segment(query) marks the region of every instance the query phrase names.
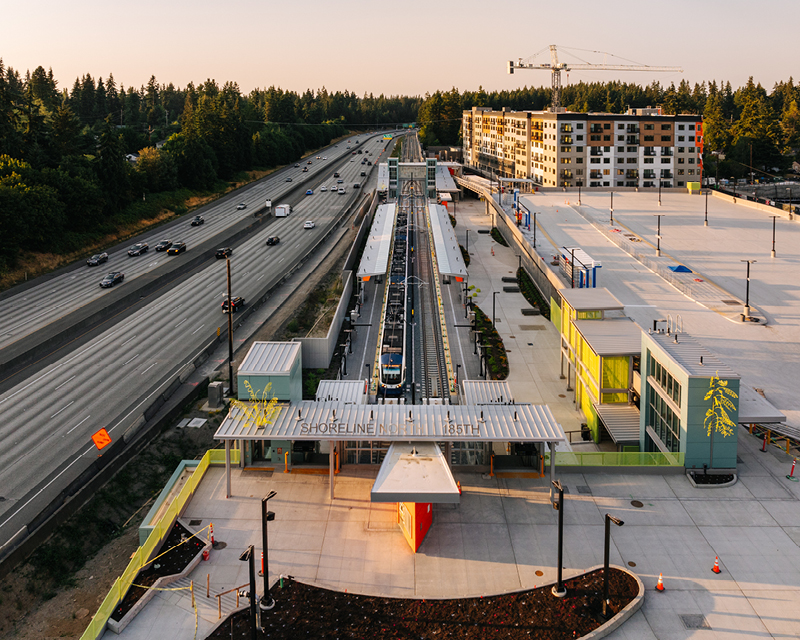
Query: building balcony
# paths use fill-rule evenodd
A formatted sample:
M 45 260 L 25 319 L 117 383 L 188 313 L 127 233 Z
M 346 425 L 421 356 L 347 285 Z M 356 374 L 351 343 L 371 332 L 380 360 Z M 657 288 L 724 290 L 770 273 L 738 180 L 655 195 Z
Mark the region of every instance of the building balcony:
M 669 170 L 662 170 L 660 173 L 660 177 L 662 180 L 665 179 L 672 179 L 673 177 L 673 173 Z
M 602 154 L 602 148 L 598 147 L 592 147 L 590 150 L 590 155 L 593 156 L 601 156 Z
M 639 134 L 640 130 L 638 125 L 630 124 L 628 126 L 627 124 L 626 132 L 630 134 L 631 133 Z
M 565 179 L 572 179 L 573 177 L 573 172 L 570 170 L 562 170 L 560 173 L 560 178 Z
M 626 179 L 638 179 L 639 175 L 639 171 L 636 169 L 628 169 L 626 172 Z
M 571 135 L 561 135 L 560 140 L 561 144 L 566 144 L 570 145 L 574 142 Z
M 568 124 L 564 123 L 566 124 L 561 124 L 560 131 L 570 133 L 574 130 L 573 129 L 571 124 Z
M 645 170 L 643 176 L 644 180 L 651 180 L 655 179 L 655 172 L 652 170 Z
M 652 157 L 656 156 L 656 153 L 654 147 L 645 147 L 644 152 L 644 156 L 648 156 Z
M 666 147 L 662 147 L 661 150 L 661 156 L 664 157 L 671 157 L 673 156 L 673 152 L 672 148 Z
M 590 174 L 590 179 L 602 179 L 603 175 L 601 171 L 591 171 Z
M 626 144 L 629 145 L 638 145 L 639 143 L 639 136 L 637 135 L 628 135 L 626 138 Z
M 655 186 L 654 182 L 645 181 L 644 183 L 643 181 L 643 187 L 648 188 L 653 187 Z

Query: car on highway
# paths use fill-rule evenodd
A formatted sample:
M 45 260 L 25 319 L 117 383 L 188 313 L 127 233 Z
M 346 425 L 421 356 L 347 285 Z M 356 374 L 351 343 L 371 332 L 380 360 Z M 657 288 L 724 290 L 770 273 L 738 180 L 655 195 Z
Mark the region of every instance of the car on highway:
M 367 164 L 368 166 L 372 166 L 372 162 L 370 161 L 368 161 Z
M 303 167 L 302 172 L 308 172 L 308 167 Z
M 366 176 L 366 172 L 365 171 L 361 171 L 360 175 L 361 177 L 365 177 Z
M 172 240 L 163 240 L 155 245 L 155 251 L 160 252 L 168 250 L 172 245 Z
M 200 215 L 196 215 L 192 221 L 191 222 L 191 226 L 198 226 L 204 224 L 204 218 Z
M 185 252 L 187 248 L 185 242 L 179 242 L 172 243 L 172 246 L 168 249 L 167 254 L 170 255 L 177 255 L 182 252 Z
M 147 252 L 149 248 L 148 244 L 145 242 L 140 242 L 130 247 L 128 251 L 128 255 L 132 257 L 141 255 Z
M 306 195 L 313 195 L 313 191 L 312 189 L 308 189 L 306 192 Z
M 335 172 L 334 174 L 334 178 L 339 178 L 340 176 L 339 172 Z
M 292 182 L 292 178 L 291 177 L 287 177 L 285 180 L 285 182 Z
M 312 229 L 315 227 L 315 223 L 312 220 L 308 220 L 304 222 L 303 228 L 306 229 Z
M 244 203 L 239 203 L 236 208 L 238 210 L 242 210 L 246 208 L 248 204 Z
M 234 296 L 231 300 L 231 306 L 234 313 L 242 308 L 243 308 L 245 301 L 243 297 L 239 296 Z M 227 297 L 223 301 L 221 307 L 223 313 L 228 313 L 229 301 Z
M 343 179 L 338 179 L 337 182 L 338 184 L 342 184 L 343 183 Z
M 215 254 L 215 259 L 223 259 L 231 255 L 232 255 L 232 248 L 228 247 L 222 247 L 217 250 Z
M 328 159 L 327 156 L 323 156 L 322 159 L 322 160 L 326 160 Z
M 90 257 L 87 261 L 87 266 L 97 266 L 108 261 L 108 254 L 105 252 L 101 252 L 103 253 L 96 254 Z
M 320 188 L 320 191 L 323 192 L 327 191 L 327 187 L 324 185 L 323 184 Z
M 360 187 L 360 183 L 357 182 L 353 184 L 353 188 L 355 189 L 359 189 Z
M 121 272 L 111 272 L 104 277 L 100 284 L 101 288 L 109 288 L 114 286 L 115 284 L 120 283 L 124 280 L 124 274 Z
M 346 192 L 345 188 L 343 187 L 339 187 L 338 192 L 338 194 L 345 194 Z
M 310 160 L 308 160 L 307 163 L 308 165 L 312 165 L 312 161 Z
M 295 168 L 299 168 L 300 164 L 299 166 L 299 163 L 296 163 L 294 166 Z
M 267 238 L 266 243 L 267 246 L 272 246 L 277 245 L 280 241 L 280 240 L 278 236 L 271 236 Z
M 355 150 L 354 152 L 353 150 L 352 155 L 356 155 L 357 154 Z

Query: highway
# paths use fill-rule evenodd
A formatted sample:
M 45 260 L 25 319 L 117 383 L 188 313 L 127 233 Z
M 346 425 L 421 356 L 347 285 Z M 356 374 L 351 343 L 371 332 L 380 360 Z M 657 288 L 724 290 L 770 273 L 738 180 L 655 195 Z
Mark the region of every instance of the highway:
M 273 206 L 281 203 L 285 195 L 297 187 L 299 182 L 327 175 L 333 165 L 338 165 L 357 148 L 366 148 L 367 135 L 351 137 L 353 149 L 348 149 L 348 141 L 343 141 L 317 152 L 320 157 L 327 156 L 327 160 L 312 158 L 309 166 L 304 158 L 299 167 L 292 166 L 271 175 L 264 180 L 251 184 L 172 223 L 149 231 L 110 251 L 108 262 L 95 267 L 89 267 L 83 263 L 56 276 L 43 281 L 35 286 L 7 292 L 0 300 L 0 350 L 63 318 L 70 313 L 112 294 L 121 286 L 127 290 L 135 287 L 137 278 L 174 259 L 163 252 L 155 252 L 154 246 L 163 239 L 187 242 L 187 253 L 200 244 L 211 239 L 262 209 L 267 198 L 272 200 Z M 122 271 L 125 275 L 125 282 L 110 289 L 99 288 L 99 281 L 110 271 Z M 149 243 L 149 252 L 137 257 L 127 256 L 129 246 L 142 241 Z M 191 219 L 198 214 L 204 216 L 205 224 L 194 227 L 190 225 Z M 373 138 L 369 148 L 380 150 L 384 147 L 375 144 Z M 237 210 L 238 203 L 248 204 L 244 210 Z M 369 156 L 374 162 L 377 155 Z M 292 183 L 285 182 L 290 176 Z M 354 145 L 357 138 L 360 144 Z
M 0 548 L 14 537 L 24 536 L 24 529 L 64 489 L 96 460 L 98 453 L 89 437 L 99 429 L 105 427 L 116 442 L 128 431 L 130 435 L 144 423 L 144 413 L 157 397 L 187 377 L 198 357 L 215 338 L 219 328 L 226 330 L 227 318 L 219 308 L 226 291 L 226 269 L 224 260 L 213 261 L 134 313 L 105 329 L 84 345 L 0 394 L 0 443 Z M 381 158 L 384 141 L 379 137 L 367 141 L 359 148 L 370 149 L 373 166 L 360 164 L 365 155 L 352 156 L 353 162 L 337 163 L 348 194 L 320 192 L 318 186 L 335 184 L 333 164 L 318 170 L 315 179 L 303 187 L 314 189 L 314 195 L 305 196 L 289 217 L 278 219 L 235 246 L 231 260 L 233 292 L 249 301 L 261 298 L 306 256 L 341 216 L 345 206 L 361 197 L 361 191 L 352 189 L 355 182 L 366 183 Z M 266 247 L 266 237 L 278 234 L 281 243 Z M 302 228 L 305 220 L 313 220 L 317 227 L 307 230 Z M 145 267 L 154 260 L 151 256 L 138 259 Z M 152 233 L 156 239 L 166 236 L 166 230 Z M 98 271 L 94 268 L 90 279 L 96 283 Z M 263 198 L 261 190 L 253 200 Z

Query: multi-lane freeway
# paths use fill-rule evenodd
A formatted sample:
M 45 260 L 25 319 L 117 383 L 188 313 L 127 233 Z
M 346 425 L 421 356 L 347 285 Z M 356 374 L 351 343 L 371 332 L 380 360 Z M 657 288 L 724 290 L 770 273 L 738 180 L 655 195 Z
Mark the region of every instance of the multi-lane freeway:
M 89 436 L 104 427 L 116 442 L 144 424 L 144 411 L 163 393 L 194 368 L 192 363 L 227 324 L 220 305 L 226 290 L 226 262 L 210 259 L 204 266 L 143 307 L 121 317 L 117 323 L 102 327 L 97 336 L 0 393 L 0 560 L 4 554 L 3 545 L 14 537 L 14 545 L 28 533 L 27 525 L 50 504 L 54 496 L 82 474 L 98 457 Z M 361 136 L 359 148 L 371 153 L 352 156 L 344 142 L 336 150 L 350 159 L 338 162 L 313 160 L 316 171 L 302 189 L 312 189 L 315 194 L 304 196 L 290 216 L 276 219 L 232 248 L 233 295 L 243 296 L 247 302 L 260 298 L 306 256 L 341 216 L 345 207 L 361 193 L 352 185 L 367 182 L 360 172 L 370 173 L 385 156 L 382 138 Z M 80 268 L 3 301 L 18 319 L 37 316 L 38 327 L 57 320 L 67 304 L 87 304 L 105 291 L 97 285 L 103 272 L 120 269 L 119 263 L 127 264 L 125 281 L 114 288 L 131 286 L 131 279 L 169 258 L 162 253 L 130 258 L 118 251 L 100 268 Z M 252 215 L 252 210 L 277 183 L 273 180 L 236 194 L 236 198 L 203 213 L 207 224 L 190 229 L 188 219 L 169 229 L 152 232 L 142 238 L 152 246 L 164 237 L 187 242 L 190 249 L 202 236 L 231 223 L 240 215 Z M 10 321 L 3 325 L 5 341 L 14 339 L 12 326 L 20 332 L 35 332 L 35 328 Z M 333 171 L 338 171 L 348 192 L 344 195 L 318 190 L 324 184 L 328 189 L 337 182 Z M 267 236 L 280 236 L 278 245 L 266 246 Z M 248 202 L 248 208 L 238 212 L 235 207 L 237 202 Z M 314 229 L 304 229 L 306 219 L 316 222 Z M 373 167 L 360 162 L 365 156 L 373 162 Z

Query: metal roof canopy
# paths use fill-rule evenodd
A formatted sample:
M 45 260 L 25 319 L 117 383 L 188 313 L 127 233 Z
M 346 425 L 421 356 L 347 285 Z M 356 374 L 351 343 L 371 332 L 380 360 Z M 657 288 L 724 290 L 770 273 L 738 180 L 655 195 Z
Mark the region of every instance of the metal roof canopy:
M 573 289 L 563 289 L 559 291 L 561 295 L 573 309 L 577 311 L 609 310 L 624 310 L 624 305 L 612 294 L 606 288 L 575 288 Z
M 561 247 L 562 251 L 562 256 L 566 259 L 570 259 L 574 255 L 575 259 L 583 266 L 588 268 L 601 267 L 601 262 L 593 258 L 581 248 L 577 247 Z
M 433 235 L 435 253 L 440 274 L 466 278 L 467 274 L 466 267 L 446 208 L 433 202 L 428 203 L 430 227 Z
M 365 391 L 367 382 L 363 380 L 320 380 L 316 395 L 316 401 L 337 401 L 346 404 L 364 404 L 366 400 Z
M 372 276 L 383 275 L 388 271 L 389 255 L 393 240 L 396 215 L 396 203 L 391 203 L 378 206 L 376 210 L 369 236 L 366 242 L 364 250 L 357 273 L 358 278 L 368 278 Z
M 371 501 L 376 503 L 397 502 L 442 503 L 456 504 L 460 502 L 460 494 L 455 480 L 439 447 L 433 442 L 393 442 L 383 461 L 371 491 Z
M 739 394 L 738 423 L 780 423 L 786 421 L 786 416 L 778 410 L 765 398 L 748 385 L 740 385 Z
M 640 443 L 640 412 L 636 406 L 624 404 L 603 404 L 595 403 L 593 406 L 602 420 L 613 440 L 617 444 Z
M 709 378 L 716 375 L 722 378 L 740 378 L 740 375 L 729 366 L 720 360 L 717 355 L 708 350 L 690 335 L 682 332 L 669 334 L 660 332 L 647 334 L 650 339 L 669 355 L 672 360 L 685 371 L 688 377 Z
M 641 354 L 642 344 L 642 329 L 629 318 L 620 318 L 621 319 L 587 320 L 573 320 L 573 324 L 590 347 L 598 356 L 637 355 Z
M 374 405 L 305 401 L 298 404 L 281 405 L 271 424 L 257 427 L 250 422 L 242 409 L 233 407 L 214 435 L 216 440 L 336 440 L 359 441 L 434 441 L 567 442 L 564 433 L 548 406 L 527 404 L 505 405 L 493 404 L 481 406 L 457 405 Z
M 444 192 L 454 192 L 458 191 L 458 187 L 456 185 L 452 175 L 447 167 L 437 164 L 435 176 L 436 184 L 436 190 Z
M 387 191 L 389 187 L 390 177 L 388 163 L 379 163 L 378 168 L 377 185 L 376 187 L 378 192 Z
M 463 404 L 468 405 L 509 404 L 513 404 L 514 400 L 508 382 L 504 380 L 463 380 L 461 383 L 463 390 Z
M 238 375 L 289 375 L 294 361 L 301 355 L 301 342 L 254 342 L 237 371 Z

